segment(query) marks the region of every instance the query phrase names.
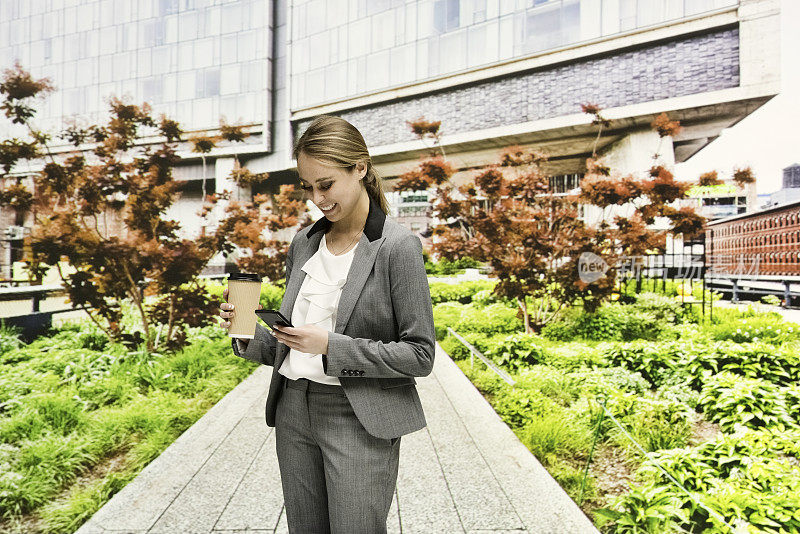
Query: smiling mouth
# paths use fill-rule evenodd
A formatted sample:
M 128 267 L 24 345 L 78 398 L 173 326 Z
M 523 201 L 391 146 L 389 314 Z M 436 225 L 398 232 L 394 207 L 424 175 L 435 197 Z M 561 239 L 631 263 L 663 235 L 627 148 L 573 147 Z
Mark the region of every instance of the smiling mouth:
M 322 211 L 327 212 L 331 211 L 338 203 L 334 203 L 326 206 L 318 206 Z

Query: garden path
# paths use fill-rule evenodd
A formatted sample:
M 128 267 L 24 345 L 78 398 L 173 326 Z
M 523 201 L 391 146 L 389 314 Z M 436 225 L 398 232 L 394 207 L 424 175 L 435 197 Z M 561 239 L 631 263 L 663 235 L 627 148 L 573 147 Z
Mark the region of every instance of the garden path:
M 582 512 L 499 417 L 452 360 L 438 345 L 433 374 L 417 381 L 428 424 L 427 428 L 402 437 L 398 482 L 388 521 L 389 533 L 485 533 L 492 532 L 569 533 L 598 532 Z M 75 534 L 148 533 L 283 533 L 287 530 L 272 428 L 265 426 L 264 405 L 271 369 L 263 365 L 212 408 L 82 526 Z

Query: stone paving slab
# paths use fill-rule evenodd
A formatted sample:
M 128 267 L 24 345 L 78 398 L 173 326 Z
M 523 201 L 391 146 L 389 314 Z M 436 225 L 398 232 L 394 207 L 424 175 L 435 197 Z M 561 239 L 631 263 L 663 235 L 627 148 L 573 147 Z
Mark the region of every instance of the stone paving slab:
M 388 532 L 408 534 L 451 533 L 598 533 L 589 520 L 499 417 L 438 344 L 433 374 L 416 381 L 429 426 L 402 438 L 398 481 L 387 524 Z M 264 403 L 268 389 L 271 369 L 263 365 L 220 401 L 96 513 L 78 530 L 76 534 L 140 534 L 171 533 L 224 534 L 288 533 L 274 442 L 274 431 L 264 423 Z

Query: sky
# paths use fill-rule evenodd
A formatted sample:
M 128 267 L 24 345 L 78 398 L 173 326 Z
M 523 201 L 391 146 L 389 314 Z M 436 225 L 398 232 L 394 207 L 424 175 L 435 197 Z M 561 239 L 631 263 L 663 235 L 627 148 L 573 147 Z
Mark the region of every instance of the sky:
M 676 166 L 676 177 L 695 180 L 703 171 L 718 170 L 721 177 L 729 177 L 734 166 L 751 166 L 757 178 L 756 187 L 759 194 L 774 192 L 782 187 L 782 169 L 794 163 L 800 163 L 800 33 L 798 29 L 800 22 L 800 0 L 781 0 L 781 83 L 781 92 L 766 104 L 731 128 L 725 129 L 718 138 L 685 162 Z

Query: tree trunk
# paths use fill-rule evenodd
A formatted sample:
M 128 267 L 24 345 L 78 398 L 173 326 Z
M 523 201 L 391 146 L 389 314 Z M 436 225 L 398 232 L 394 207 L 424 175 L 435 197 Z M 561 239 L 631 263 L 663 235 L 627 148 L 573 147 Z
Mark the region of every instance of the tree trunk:
M 523 314 L 524 322 L 525 333 L 527 334 L 531 332 L 530 319 L 527 307 L 527 303 L 525 297 L 521 299 L 517 296 L 517 302 Z
M 166 340 L 169 342 L 171 338 L 173 330 L 174 322 L 174 310 L 175 296 L 173 293 L 170 297 L 170 304 L 168 324 Z

